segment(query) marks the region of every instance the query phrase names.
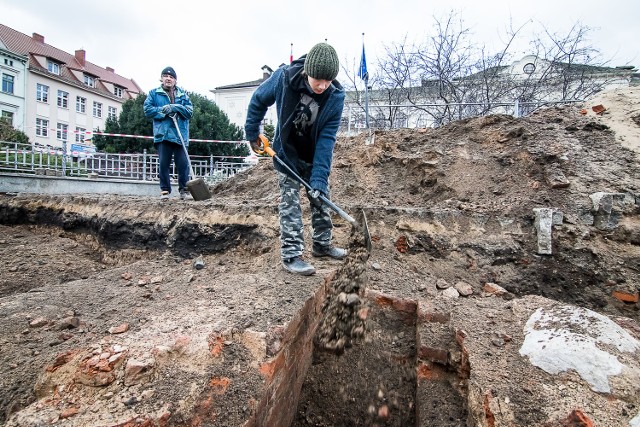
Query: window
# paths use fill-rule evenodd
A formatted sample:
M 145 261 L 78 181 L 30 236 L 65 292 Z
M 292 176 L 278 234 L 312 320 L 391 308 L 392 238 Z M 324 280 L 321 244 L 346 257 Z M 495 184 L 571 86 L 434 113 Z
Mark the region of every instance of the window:
M 57 63 L 50 60 L 49 60 L 47 65 L 48 71 L 54 74 L 59 75 L 60 73 L 60 64 Z
M 523 69 L 524 73 L 531 75 L 534 72 L 536 67 L 535 66 L 533 63 L 528 63 L 524 65 Z
M 69 93 L 58 89 L 57 106 L 63 108 L 68 108 L 68 103 Z
M 123 94 L 123 89 L 119 87 L 115 86 L 114 87 L 114 95 L 120 98 L 122 98 Z
M 62 123 L 58 123 L 57 125 L 57 129 L 56 138 L 61 141 L 67 141 L 68 125 Z
M 13 94 L 14 92 L 14 76 L 6 74 L 2 74 L 2 92 Z
M 76 112 L 82 113 L 86 113 L 86 98 L 78 96 L 77 95 L 76 104 Z
M 102 103 L 99 103 L 95 101 L 93 103 L 93 116 L 97 118 L 101 118 L 102 116 Z
M 84 142 L 86 132 L 86 128 L 78 127 L 76 127 L 76 131 L 75 140 L 77 142 Z
M 49 121 L 45 119 L 37 118 L 36 121 L 36 135 L 39 136 L 44 137 L 48 137 L 48 131 Z
M 0 119 L 4 121 L 8 124 L 12 126 L 13 126 L 13 121 L 14 113 L 9 111 L 2 111 L 1 114 Z
M 4 60 L 4 64 L 8 66 L 12 67 L 14 63 L 12 62 L 14 61 L 6 58 Z
M 37 84 L 37 101 L 48 103 L 48 97 L 49 87 L 45 85 L 39 84 Z
M 95 81 L 94 77 L 84 74 L 84 84 L 87 86 L 94 88 L 95 86 Z
M 115 107 L 108 106 L 108 118 L 111 119 L 115 120 L 117 117 L 117 111 Z

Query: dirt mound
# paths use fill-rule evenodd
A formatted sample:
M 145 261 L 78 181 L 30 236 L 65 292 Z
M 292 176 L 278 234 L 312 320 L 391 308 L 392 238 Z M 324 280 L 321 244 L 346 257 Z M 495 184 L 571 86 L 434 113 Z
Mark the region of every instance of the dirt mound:
M 472 209 L 477 212 L 503 215 L 531 215 L 533 207 L 554 206 L 569 214 L 580 214 L 591 209 L 589 200 L 584 193 L 599 191 L 638 193 L 637 154 L 615 143 L 616 135 L 602 117 L 582 116 L 576 107 L 544 109 L 529 117 L 517 119 L 510 116 L 495 115 L 458 121 L 437 129 L 377 131 L 374 145 L 366 145 L 364 136 L 341 138 L 337 142 L 331 181 L 333 198 L 337 203 L 353 207 L 390 208 L 399 207 Z M 216 194 L 244 200 L 274 202 L 277 198 L 277 185 L 268 159 L 263 159 L 258 167 L 214 188 Z

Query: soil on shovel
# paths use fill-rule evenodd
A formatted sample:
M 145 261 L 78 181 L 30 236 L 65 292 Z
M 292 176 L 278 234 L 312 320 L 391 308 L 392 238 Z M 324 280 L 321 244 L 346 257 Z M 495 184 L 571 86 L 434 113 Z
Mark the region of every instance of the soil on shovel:
M 338 138 L 331 178 L 332 200 L 349 213 L 365 210 L 373 247 L 369 254 L 356 244 L 345 262 L 303 255 L 317 268 L 315 277 L 294 276 L 283 270 L 279 260 L 278 187 L 271 159 L 262 159 L 257 166 L 211 188 L 212 198 L 204 201 L 94 195 L 52 196 L 0 193 L 0 424 L 11 426 L 254 426 L 281 415 L 286 422 L 271 425 L 319 426 L 486 425 L 476 420 L 479 409 L 471 405 L 470 378 L 496 382 L 482 395 L 489 411 L 516 401 L 513 426 L 569 425 L 569 414 L 549 410 L 564 401 L 581 402 L 573 418 L 585 415 L 596 425 L 624 425 L 640 411 L 638 396 L 626 395 L 619 407 L 612 395 L 584 392 L 583 383 L 573 372 L 559 374 L 562 389 L 544 389 L 550 378 L 543 370 L 529 371 L 530 363 L 511 347 L 524 334 L 517 310 L 532 295 L 588 309 L 614 319 L 640 340 L 638 288 L 640 281 L 640 130 L 636 120 L 640 91 L 629 88 L 601 94 L 595 101 L 607 109 L 597 116 L 587 105 L 544 109 L 524 118 L 496 115 L 457 121 L 437 129 L 376 130 L 373 146 L 362 135 Z M 431 305 L 464 318 L 465 330 L 452 335 L 448 323 L 434 323 L 428 339 L 451 338 L 447 355 L 421 353 L 419 304 L 428 304 L 428 316 L 441 316 Z M 562 214 L 562 221 L 552 227 L 552 255 L 539 254 L 535 209 L 548 208 Z M 335 216 L 333 243 L 346 247 L 352 242 L 351 225 Z M 617 195 L 607 212 L 595 210 L 593 198 L 601 193 Z M 475 353 L 463 354 L 458 343 L 466 340 Z M 288 382 L 277 383 L 278 368 L 289 373 Z M 312 239 L 307 225 L 305 235 L 308 248 Z M 305 205 L 302 213 L 308 226 L 309 212 Z

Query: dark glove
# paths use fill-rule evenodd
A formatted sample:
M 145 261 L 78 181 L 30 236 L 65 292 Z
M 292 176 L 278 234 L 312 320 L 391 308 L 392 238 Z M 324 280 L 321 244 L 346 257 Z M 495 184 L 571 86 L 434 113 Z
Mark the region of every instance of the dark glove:
M 161 112 L 166 115 L 167 115 L 172 112 L 172 109 L 171 104 L 166 104 L 168 105 L 164 105 L 161 109 Z
M 318 207 L 320 207 L 322 204 L 320 197 L 323 193 L 319 190 L 317 189 L 313 189 L 308 192 L 308 194 L 311 200 L 311 203 Z
M 262 141 L 258 136 L 258 138 L 250 142 L 251 149 L 257 154 L 261 154 L 264 150 L 263 149 L 263 145 Z

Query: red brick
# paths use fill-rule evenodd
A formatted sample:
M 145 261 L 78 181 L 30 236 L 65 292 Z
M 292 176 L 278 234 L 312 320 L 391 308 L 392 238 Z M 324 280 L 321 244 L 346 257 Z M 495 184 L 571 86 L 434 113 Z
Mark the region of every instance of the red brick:
M 210 380 L 209 385 L 212 389 L 213 394 L 218 395 L 223 395 L 226 391 L 231 381 L 228 377 L 215 377 Z
M 450 320 L 450 313 L 446 312 L 439 312 L 432 303 L 422 300 L 418 302 L 417 311 L 419 320 L 423 322 L 434 323 L 448 323 Z
M 64 419 L 67 418 L 71 417 L 75 415 L 79 412 L 78 409 L 79 408 L 71 407 L 63 410 L 60 414 L 60 418 Z
M 563 420 L 562 425 L 564 427 L 594 427 L 594 423 L 580 410 L 573 410 L 565 420 Z
M 487 426 L 490 427 L 495 427 L 495 416 L 492 411 L 490 407 L 490 403 L 492 399 L 491 391 L 486 391 L 485 396 L 483 403 L 483 409 L 485 413 L 485 418 L 487 422 Z
M 280 351 L 276 357 L 262 364 L 259 369 L 260 373 L 262 373 L 267 381 L 270 382 L 276 374 L 284 368 L 286 363 L 284 351 Z
M 425 346 L 421 346 L 418 351 L 418 356 L 420 359 L 427 360 L 431 362 L 439 363 L 445 365 L 448 363 L 448 352 L 446 349 L 436 348 Z
M 637 303 L 640 299 L 640 293 L 638 292 L 632 293 L 621 291 L 613 291 L 612 296 L 617 299 L 624 302 L 633 303 Z
M 418 363 L 416 370 L 418 380 L 442 380 L 446 379 L 446 373 L 440 368 L 429 363 L 419 362 Z

